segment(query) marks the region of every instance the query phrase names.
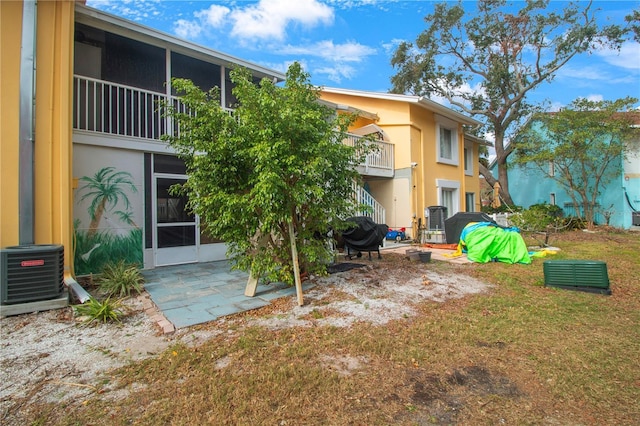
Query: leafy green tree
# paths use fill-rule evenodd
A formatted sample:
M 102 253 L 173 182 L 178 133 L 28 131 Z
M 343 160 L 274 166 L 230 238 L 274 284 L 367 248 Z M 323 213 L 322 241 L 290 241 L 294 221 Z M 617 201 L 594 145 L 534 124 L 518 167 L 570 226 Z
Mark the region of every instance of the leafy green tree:
M 85 184 L 80 187 L 80 191 L 88 191 L 82 196 L 81 201 L 91 199 L 90 205 L 88 211 L 91 217 L 91 221 L 89 227 L 88 236 L 93 237 L 97 231 L 102 217 L 105 211 L 109 207 L 114 207 L 122 200 L 126 208 L 129 208 L 130 204 L 128 197 L 123 188 L 128 187 L 133 193 L 137 193 L 137 189 L 132 181 L 132 177 L 130 173 L 121 171 L 116 171 L 114 167 L 104 167 L 97 171 L 94 176 L 85 176 L 79 179 Z
M 592 101 L 584 99 L 575 100 L 570 106 L 556 113 L 537 114 L 531 122 L 514 140 L 516 163 L 532 167 L 561 186 L 571 198 L 578 217 L 581 208 L 588 227 L 592 229 L 599 196 L 603 188 L 621 173 L 624 158 L 630 151 L 629 143 L 640 136 L 640 130 L 634 126 L 639 113 L 630 111 L 638 100 L 634 98 L 625 98 L 614 101 Z M 553 173 L 550 173 L 550 164 L 553 164 Z
M 189 197 L 188 208 L 200 216 L 206 233 L 229 244 L 228 254 L 238 269 L 250 271 L 254 277 L 265 276 L 274 281 L 293 282 L 294 265 L 290 241 L 296 242 L 301 269 L 311 272 L 321 272 L 332 255 L 323 237 L 331 229 L 344 229 L 343 219 L 355 213 L 352 183 L 360 177 L 354 167 L 363 159 L 356 154 L 362 146 L 350 147 L 342 143 L 352 117 L 340 115 L 319 101 L 319 91 L 309 83 L 309 77 L 296 62 L 287 71 L 284 87 L 277 86 L 272 80 L 264 79 L 257 85 L 253 83 L 249 71 L 237 68 L 230 73 L 234 86 L 233 93 L 239 103 L 233 114 L 221 108 L 218 88 L 203 92 L 188 80 L 177 79 L 172 82 L 188 112 L 181 112 L 169 106 L 169 114 L 179 123 L 179 135 L 169 138 L 171 145 L 186 162 L 188 179 L 181 189 Z
M 625 21 L 626 21 L 630 31 L 635 41 L 640 43 L 640 10 L 634 10 L 631 14 L 625 17 Z
M 445 98 L 454 107 L 470 115 L 484 119 L 486 131 L 494 134 L 497 167 L 502 199 L 509 204 L 513 204 L 509 191 L 507 172 L 507 159 L 514 149 L 508 144 L 508 136 L 538 108 L 527 100 L 527 95 L 541 84 L 553 79 L 557 71 L 578 54 L 590 51 L 603 42 L 618 48 L 626 31 L 616 26 L 598 27 L 590 2 L 570 3 L 560 13 L 549 9 L 549 0 L 531 0 L 516 3 L 520 9 L 504 0 L 480 0 L 476 2 L 441 3 L 436 5 L 433 13 L 425 17 L 426 29 L 417 38 L 415 44 L 405 42 L 399 45 L 392 59 L 392 65 L 399 70 L 392 78 L 393 92 Z M 492 187 L 496 180 L 489 170 L 481 163 L 479 171 Z M 478 10 L 472 10 L 471 4 L 476 5 Z

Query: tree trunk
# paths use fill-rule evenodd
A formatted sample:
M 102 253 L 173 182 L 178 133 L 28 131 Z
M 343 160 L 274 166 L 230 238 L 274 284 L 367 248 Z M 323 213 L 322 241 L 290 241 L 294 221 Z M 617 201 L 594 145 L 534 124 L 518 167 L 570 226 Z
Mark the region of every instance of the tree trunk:
M 595 203 L 591 203 L 586 194 L 580 193 L 582 200 L 583 209 L 585 221 L 587 222 L 587 229 L 592 230 L 595 228 Z
M 294 279 L 298 304 L 299 306 L 303 306 L 304 304 L 302 288 L 300 272 L 298 260 L 298 256 L 293 221 L 290 221 L 288 229 L 289 233 L 291 251 L 293 267 L 294 271 Z
M 505 149 L 504 144 L 504 129 L 501 128 L 499 123 L 494 123 L 495 139 L 494 145 L 496 153 L 496 165 L 498 169 L 498 178 L 496 179 L 491 173 L 489 169 L 481 165 L 480 168 L 480 173 L 484 176 L 486 181 L 493 187 L 497 180 L 500 184 L 500 193 L 501 201 L 510 206 L 514 205 L 513 201 L 510 195 L 507 171 L 507 158 L 511 152 L 511 149 Z
M 496 182 L 500 182 L 500 193 L 501 201 L 511 206 L 514 205 L 508 189 L 508 180 L 507 171 L 506 156 L 502 161 L 502 163 L 498 162 L 496 164 L 498 168 L 498 179 L 495 178 L 489 169 L 481 164 L 479 170 L 480 174 L 485 177 L 486 182 L 492 187 L 494 186 Z
M 88 237 L 91 238 L 96 235 L 106 204 L 106 197 L 103 197 L 97 208 L 91 221 L 89 226 Z
M 513 201 L 510 195 L 508 178 L 506 156 L 505 156 L 502 162 L 497 162 L 498 170 L 498 180 L 500 184 L 500 197 L 504 203 L 510 206 L 514 205 Z

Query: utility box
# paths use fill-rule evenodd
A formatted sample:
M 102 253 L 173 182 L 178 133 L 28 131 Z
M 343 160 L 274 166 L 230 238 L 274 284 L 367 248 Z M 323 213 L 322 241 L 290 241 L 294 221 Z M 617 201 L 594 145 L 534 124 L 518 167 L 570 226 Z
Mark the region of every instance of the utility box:
M 30 302 L 36 302 L 60 297 L 64 292 L 64 247 L 60 245 L 21 245 L 3 248 L 0 252 L 0 272 L 0 291 L 1 299 L 0 304 L 5 305 Z
M 429 206 L 425 211 L 426 219 L 429 231 L 437 230 L 442 231 L 446 230 L 445 229 L 445 221 L 447 218 L 447 207 L 443 206 Z
M 602 261 L 578 260 L 550 260 L 543 262 L 544 279 L 546 287 L 552 287 L 610 295 L 611 293 L 606 263 Z
M 632 212 L 632 225 L 635 226 L 640 226 L 640 211 L 636 211 Z

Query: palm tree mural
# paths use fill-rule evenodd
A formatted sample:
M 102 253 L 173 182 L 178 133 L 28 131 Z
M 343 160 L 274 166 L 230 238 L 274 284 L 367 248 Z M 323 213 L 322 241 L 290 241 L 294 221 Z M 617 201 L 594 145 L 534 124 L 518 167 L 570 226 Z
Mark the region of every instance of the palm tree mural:
M 134 228 L 139 229 L 139 227 L 135 222 L 133 219 L 133 212 L 129 210 L 125 211 L 115 211 L 114 213 L 118 216 L 119 220 L 129 225 Z
M 106 209 L 115 207 L 121 200 L 129 209 L 130 203 L 128 197 L 123 189 L 127 187 L 135 194 L 137 190 L 132 180 L 132 176 L 129 172 L 118 171 L 113 167 L 104 167 L 96 172 L 94 176 L 85 176 L 79 179 L 86 184 L 79 188 L 82 191 L 89 191 L 82 196 L 81 201 L 92 199 L 88 210 L 91 220 L 87 236 L 92 238 L 96 233 L 99 227 L 103 215 Z

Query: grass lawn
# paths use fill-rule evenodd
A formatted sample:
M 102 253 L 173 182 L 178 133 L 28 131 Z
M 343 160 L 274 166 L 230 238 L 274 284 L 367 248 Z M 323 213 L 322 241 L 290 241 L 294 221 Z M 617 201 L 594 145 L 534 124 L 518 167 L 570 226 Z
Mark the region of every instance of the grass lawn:
M 470 275 L 493 285 L 488 292 L 445 302 L 419 302 L 419 314 L 376 327 L 362 322 L 348 328 L 323 327 L 298 327 L 276 330 L 253 326 L 243 328 L 241 333 L 222 333 L 198 347 L 174 346 L 160 356 L 114 371 L 110 382 L 117 383 L 117 391 L 97 392 L 89 399 L 78 403 L 42 405 L 33 409 L 33 424 L 106 425 L 226 425 L 388 425 L 462 424 L 466 425 L 525 424 L 564 425 L 638 425 L 640 417 L 640 233 L 605 232 L 589 233 L 579 231 L 551 236 L 550 243 L 563 249 L 554 259 L 586 259 L 607 261 L 613 295 L 607 296 L 543 287 L 543 259 L 535 259 L 531 265 L 481 264 L 458 265 L 434 261 L 423 266 L 444 274 Z M 379 264 L 386 272 L 401 265 L 400 256 L 384 255 Z M 245 315 L 263 316 L 266 312 L 257 310 Z

